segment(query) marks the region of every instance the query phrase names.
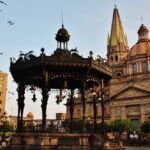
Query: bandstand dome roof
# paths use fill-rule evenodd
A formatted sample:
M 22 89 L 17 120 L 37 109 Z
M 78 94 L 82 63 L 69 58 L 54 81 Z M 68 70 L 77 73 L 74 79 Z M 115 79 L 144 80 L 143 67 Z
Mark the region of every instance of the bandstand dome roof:
M 138 38 L 139 36 L 138 42 L 134 45 L 132 46 L 129 52 L 129 57 L 139 56 L 140 55 L 144 55 L 150 53 L 150 40 L 148 36 L 149 29 L 148 31 L 147 27 L 142 24 L 139 29 L 137 33 L 138 33 Z
M 63 27 L 59 29 L 56 35 L 56 40 L 59 42 L 68 42 L 70 37 L 69 33 L 68 33 L 67 29 L 64 28 L 64 25 L 61 26 Z

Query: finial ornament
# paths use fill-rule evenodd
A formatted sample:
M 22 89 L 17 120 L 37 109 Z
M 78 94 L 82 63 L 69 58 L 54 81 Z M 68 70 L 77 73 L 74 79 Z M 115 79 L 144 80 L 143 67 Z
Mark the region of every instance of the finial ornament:
M 61 11 L 61 15 L 62 23 L 62 27 L 64 27 L 63 22 L 63 11 Z
M 114 0 L 114 6 L 116 10 L 117 8 L 116 0 Z
M 143 25 L 143 16 L 141 16 L 141 22 Z

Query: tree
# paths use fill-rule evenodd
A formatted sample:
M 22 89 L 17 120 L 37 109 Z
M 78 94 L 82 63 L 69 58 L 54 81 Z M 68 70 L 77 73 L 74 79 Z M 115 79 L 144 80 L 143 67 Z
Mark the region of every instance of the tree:
M 13 125 L 8 122 L 5 123 L 1 125 L 0 126 L 0 132 L 9 132 L 13 131 Z
M 72 131 L 76 133 L 81 133 L 83 129 L 83 120 L 78 119 L 74 119 L 72 123 Z M 69 120 L 65 120 L 62 122 L 62 126 L 67 130 L 65 131 L 69 131 L 70 127 L 70 120 L 68 119 Z
M 8 132 L 13 131 L 13 126 L 10 122 L 10 119 L 7 113 L 8 112 L 3 112 L 1 116 L 0 117 L 0 132 Z
M 146 121 L 142 124 L 141 129 L 144 133 L 150 133 L 150 121 Z
M 119 132 L 121 135 L 124 131 L 128 131 L 131 127 L 132 126 L 129 120 L 128 119 L 124 119 L 121 118 L 117 119 L 116 119 L 111 122 L 112 130 L 115 132 Z

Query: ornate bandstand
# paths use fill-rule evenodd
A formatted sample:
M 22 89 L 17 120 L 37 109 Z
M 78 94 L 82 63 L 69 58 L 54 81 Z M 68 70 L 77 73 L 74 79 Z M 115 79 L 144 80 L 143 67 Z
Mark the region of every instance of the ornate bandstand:
M 25 103 L 25 89 L 30 87 L 30 90 L 35 91 L 36 89 L 40 89 L 42 94 L 41 106 L 42 110 L 42 129 L 44 132 L 46 125 L 46 112 L 47 104 L 50 93 L 51 90 L 56 89 L 61 91 L 64 89 L 70 90 L 70 100 L 69 104 L 70 110 L 70 115 L 71 121 L 73 117 L 74 92 L 77 88 L 80 91 L 82 103 L 83 111 L 83 121 L 85 124 L 86 118 L 86 91 L 90 88 L 94 86 L 98 86 L 103 83 L 101 82 L 103 78 L 104 84 L 107 84 L 111 78 L 112 74 L 105 61 L 100 57 L 94 60 L 92 51 L 89 52 L 89 57 L 85 58 L 79 55 L 77 49 L 73 49 L 69 50 L 68 47 L 68 43 L 70 36 L 68 32 L 64 27 L 64 24 L 58 31 L 55 38 L 57 42 L 57 48 L 52 55 L 48 56 L 45 53 L 44 48 L 42 48 L 39 56 L 35 56 L 32 51 L 25 54 L 21 52 L 17 60 L 11 58 L 10 71 L 14 79 L 18 86 L 17 90 L 18 94 L 18 100 L 17 98 L 18 106 L 18 117 L 17 132 L 21 132 L 23 125 L 23 115 Z M 34 93 L 32 101 L 36 101 L 36 96 Z M 60 99 L 57 99 L 56 103 L 59 103 Z M 71 123 L 72 125 L 72 120 Z

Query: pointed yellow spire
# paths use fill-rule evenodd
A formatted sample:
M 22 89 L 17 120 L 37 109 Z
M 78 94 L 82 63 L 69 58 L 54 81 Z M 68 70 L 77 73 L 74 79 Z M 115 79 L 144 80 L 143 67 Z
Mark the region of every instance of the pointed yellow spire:
M 116 68 L 116 66 L 122 65 L 125 61 L 127 57 L 128 51 L 129 47 L 128 49 L 128 44 L 126 35 L 124 33 L 123 28 L 120 17 L 118 10 L 116 6 L 116 4 L 113 12 L 113 16 L 111 28 L 111 33 L 108 39 L 110 41 L 107 41 L 107 56 L 109 64 L 109 66 Z
M 116 46 L 120 43 L 124 44 L 123 45 L 128 47 L 127 39 L 126 39 L 123 29 L 119 13 L 117 7 L 115 6 L 113 13 L 113 17 L 111 29 L 110 41 L 110 45 L 109 45 L 110 47 L 115 46 Z

